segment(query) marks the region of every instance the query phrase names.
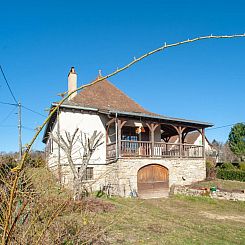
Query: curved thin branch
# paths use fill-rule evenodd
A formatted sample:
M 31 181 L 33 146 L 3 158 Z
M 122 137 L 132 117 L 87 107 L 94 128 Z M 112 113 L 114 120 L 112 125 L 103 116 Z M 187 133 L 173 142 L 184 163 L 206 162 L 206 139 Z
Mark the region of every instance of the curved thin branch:
M 111 77 L 129 68 L 140 61 L 158 52 L 163 51 L 168 48 L 174 47 L 190 43 L 208 39 L 217 39 L 236 38 L 245 37 L 245 32 L 244 34 L 224 35 L 212 35 L 199 37 L 178 42 L 170 44 L 166 44 L 166 43 L 162 46 L 143 55 L 138 58 L 134 58 L 134 60 L 130 62 L 126 65 L 120 68 L 105 76 L 100 77 L 96 80 L 92 82 L 79 87 L 75 90 L 70 93 L 65 92 L 66 96 L 50 111 L 50 113 L 41 126 L 40 126 L 30 142 L 27 146 L 25 151 L 19 164 L 17 168 L 15 168 L 16 174 L 11 190 L 9 203 L 8 204 L 7 214 L 6 216 L 4 229 L 2 237 L 2 245 L 4 245 L 6 240 L 6 236 L 8 231 L 9 225 L 12 209 L 14 199 L 18 181 L 20 174 L 20 172 L 23 168 L 27 157 L 31 147 L 44 127 L 62 104 L 73 94 L 78 91 L 93 85 L 103 80 Z

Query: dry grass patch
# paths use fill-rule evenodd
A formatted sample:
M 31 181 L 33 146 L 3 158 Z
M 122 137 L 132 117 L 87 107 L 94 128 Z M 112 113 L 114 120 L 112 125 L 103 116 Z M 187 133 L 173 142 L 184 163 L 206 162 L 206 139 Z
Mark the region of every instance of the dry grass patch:
M 71 195 L 68 191 L 59 187 L 49 172 L 46 169 L 41 168 L 37 169 L 30 169 L 28 173 L 33 178 L 33 189 L 36 193 L 35 200 L 33 207 L 29 205 L 27 211 L 29 212 L 26 221 L 28 223 L 18 224 L 15 235 L 16 240 L 22 244 L 32 244 L 36 242 L 42 231 L 45 227 L 52 214 L 61 204 L 67 202 L 62 210 L 53 221 L 45 232 L 39 244 L 150 244 L 228 244 L 245 244 L 245 227 L 244 222 L 245 206 L 245 202 L 236 202 L 213 199 L 206 197 L 197 197 L 175 196 L 170 198 L 146 200 L 114 197 L 110 199 L 99 199 L 92 198 L 86 199 L 80 202 L 75 202 L 70 199 Z M 36 216 L 37 219 L 27 232 L 29 226 Z
M 16 198 L 17 206 L 17 211 L 20 210 L 26 201 L 25 209 L 18 218 L 11 236 L 9 239 L 10 244 L 81 244 L 108 244 L 106 240 L 106 232 L 101 225 L 96 222 L 97 217 L 100 213 L 109 212 L 115 208 L 113 204 L 100 199 L 89 198 L 79 201 L 74 201 L 70 192 L 58 185 L 50 172 L 44 168 L 37 168 L 33 169 L 26 169 L 26 171 L 30 185 L 28 191 L 28 199 L 19 197 Z
M 237 219 L 231 219 L 231 217 L 241 217 L 245 212 L 245 203 L 216 200 L 204 197 L 191 197 L 177 196 L 166 199 L 158 199 L 148 200 L 128 199 L 116 198 L 109 201 L 116 205 L 116 210 L 111 213 L 101 214 L 98 221 L 104 223 L 112 222 L 115 224 L 109 227 L 107 238 L 110 244 L 201 244 L 245 244 L 245 229 L 243 220 Z M 223 219 L 218 219 L 213 217 L 223 217 L 227 217 Z M 204 215 L 204 213 L 209 215 Z

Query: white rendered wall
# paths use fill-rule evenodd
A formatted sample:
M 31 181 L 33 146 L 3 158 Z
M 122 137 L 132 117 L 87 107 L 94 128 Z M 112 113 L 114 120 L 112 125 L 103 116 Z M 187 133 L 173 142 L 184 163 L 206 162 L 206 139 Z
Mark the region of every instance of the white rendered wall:
M 102 140 L 103 144 L 96 149 L 90 160 L 90 164 L 106 164 L 106 145 L 105 126 L 104 126 L 106 118 L 102 116 L 96 115 L 95 113 L 91 114 L 85 111 L 84 112 L 78 111 L 79 112 L 71 111 L 61 111 L 59 116 L 60 134 L 65 140 L 66 138 L 65 132 L 68 132 L 72 136 L 77 128 L 80 129 L 76 135 L 80 137 L 80 139 L 82 134 L 84 140 L 84 133 L 87 137 L 91 137 L 95 129 L 98 132 L 102 132 L 103 136 Z M 75 163 L 78 167 L 80 165 L 82 160 L 83 150 L 80 140 L 78 140 L 73 148 L 73 152 L 72 156 Z M 50 168 L 57 166 L 58 162 L 58 147 L 56 143 L 53 143 L 53 152 L 49 154 L 47 158 L 48 164 Z M 60 161 L 61 165 L 66 165 L 68 164 L 65 152 L 60 148 Z M 58 131 L 57 119 L 53 128 L 52 132 L 55 136 Z
M 205 137 L 205 151 L 208 152 L 212 151 L 212 149 L 209 143 Z M 200 134 L 194 143 L 194 145 L 202 145 L 202 135 Z

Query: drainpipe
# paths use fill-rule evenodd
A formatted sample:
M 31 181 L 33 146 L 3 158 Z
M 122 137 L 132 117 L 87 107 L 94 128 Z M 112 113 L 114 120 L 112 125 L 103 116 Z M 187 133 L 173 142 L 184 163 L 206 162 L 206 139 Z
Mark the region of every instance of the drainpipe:
M 116 112 L 115 126 L 116 140 L 116 161 L 118 158 L 118 127 L 117 118 L 117 114 Z

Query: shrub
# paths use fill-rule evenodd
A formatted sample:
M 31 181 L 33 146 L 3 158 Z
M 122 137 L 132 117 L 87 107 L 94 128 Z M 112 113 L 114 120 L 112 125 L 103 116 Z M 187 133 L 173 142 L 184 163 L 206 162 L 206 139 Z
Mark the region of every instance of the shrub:
M 216 177 L 216 172 L 215 165 L 214 161 L 213 161 L 209 159 L 207 159 L 206 162 L 206 178 L 209 179 L 215 179 Z
M 208 159 L 206 161 L 206 167 L 208 170 L 214 168 L 215 166 L 214 162 Z
M 45 165 L 45 161 L 41 155 L 34 156 L 29 154 L 27 157 L 26 161 L 25 165 L 26 163 L 26 166 L 34 168 L 44 167 Z
M 245 171 L 245 162 L 240 162 L 239 165 L 239 169 L 243 171 Z
M 230 170 L 222 169 L 218 169 L 217 176 L 217 178 L 227 180 L 234 180 L 241 181 L 245 182 L 245 171 L 239 170 Z
M 234 170 L 237 168 L 230 162 L 227 162 L 223 163 L 220 167 L 221 169 L 228 170 Z

